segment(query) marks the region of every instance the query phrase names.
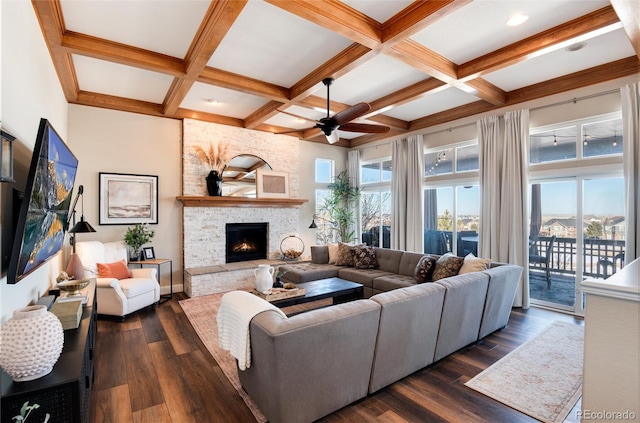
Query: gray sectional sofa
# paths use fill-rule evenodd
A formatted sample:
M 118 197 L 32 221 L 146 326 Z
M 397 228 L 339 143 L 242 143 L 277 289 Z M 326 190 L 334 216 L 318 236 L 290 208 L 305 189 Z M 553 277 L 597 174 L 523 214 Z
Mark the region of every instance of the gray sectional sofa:
M 364 284 L 368 298 L 310 311 L 285 318 L 272 311 L 260 313 L 250 323 L 252 367 L 238 373 L 242 386 L 272 423 L 311 422 L 337 410 L 419 370 L 506 325 L 523 268 L 519 266 L 493 263 L 487 270 L 454 276 L 431 283 L 416 284 L 413 273 L 422 254 L 376 248 L 379 268 L 366 270 L 329 265 L 326 247 L 319 246 L 312 249 L 312 262 L 293 265 L 287 275 L 287 280 L 297 283 L 336 276 Z

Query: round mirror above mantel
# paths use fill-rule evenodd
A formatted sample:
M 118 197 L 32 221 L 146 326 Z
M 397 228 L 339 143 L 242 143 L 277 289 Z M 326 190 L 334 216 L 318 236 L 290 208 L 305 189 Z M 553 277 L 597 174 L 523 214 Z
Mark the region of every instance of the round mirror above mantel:
M 256 198 L 256 171 L 259 169 L 272 170 L 271 166 L 264 160 L 257 156 L 249 154 L 242 154 L 234 157 L 229 161 L 223 170 L 222 196 Z

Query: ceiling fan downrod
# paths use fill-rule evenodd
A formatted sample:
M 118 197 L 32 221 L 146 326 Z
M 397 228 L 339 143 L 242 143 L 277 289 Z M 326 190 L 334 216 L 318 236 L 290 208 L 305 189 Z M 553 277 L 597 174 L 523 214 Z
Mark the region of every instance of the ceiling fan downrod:
M 322 79 L 322 83 L 327 87 L 327 109 L 327 119 L 330 118 L 330 86 L 334 80 L 334 79 L 330 77 Z

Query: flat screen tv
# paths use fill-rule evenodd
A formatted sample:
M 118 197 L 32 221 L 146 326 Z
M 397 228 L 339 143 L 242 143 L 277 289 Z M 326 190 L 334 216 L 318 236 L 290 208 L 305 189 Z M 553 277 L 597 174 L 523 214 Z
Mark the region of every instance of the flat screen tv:
M 78 164 L 78 160 L 55 130 L 48 120 L 41 119 L 28 175 L 27 183 L 18 218 L 12 252 L 7 274 L 7 283 L 14 285 L 49 260 L 62 249 L 68 222 L 69 211 Z

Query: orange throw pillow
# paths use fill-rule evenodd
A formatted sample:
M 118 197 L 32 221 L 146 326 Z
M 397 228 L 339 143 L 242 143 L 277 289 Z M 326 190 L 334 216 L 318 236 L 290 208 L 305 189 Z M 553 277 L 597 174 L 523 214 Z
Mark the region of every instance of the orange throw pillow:
M 118 262 L 103 264 L 105 263 L 97 263 L 98 275 L 101 278 L 115 278 L 120 280 L 130 278 L 131 274 L 124 259 Z

